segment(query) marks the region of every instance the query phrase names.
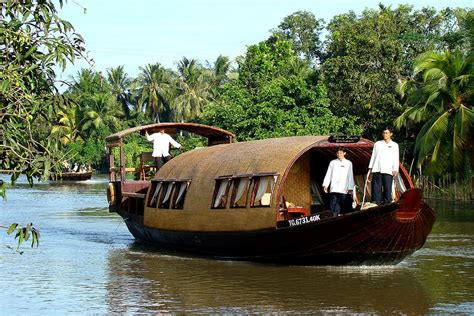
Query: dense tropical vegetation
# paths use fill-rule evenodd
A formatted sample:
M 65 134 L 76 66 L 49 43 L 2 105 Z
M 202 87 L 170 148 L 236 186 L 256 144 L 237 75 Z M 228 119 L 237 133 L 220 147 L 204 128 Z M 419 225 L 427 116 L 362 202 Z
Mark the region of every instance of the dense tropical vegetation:
M 428 169 L 438 174 L 447 170 L 452 171 L 464 171 L 462 166 L 467 165 L 469 156 L 473 154 L 472 147 L 472 133 L 474 125 L 474 109 L 472 108 L 474 79 L 473 77 L 472 56 L 462 53 L 458 48 L 452 52 L 448 50 L 442 53 L 430 52 L 423 54 L 416 60 L 414 75 L 416 79 L 404 79 L 399 86 L 402 93 L 408 93 L 407 98 L 408 107 L 396 121 L 398 126 L 421 123 L 422 127 L 417 134 L 415 144 L 415 154 L 419 167 L 429 160 Z M 422 74 L 421 78 L 417 78 L 418 74 Z
M 83 38 L 75 32 L 72 25 L 58 16 L 56 8 L 50 1 L 32 2 L 7 1 L 0 3 L 0 142 L 0 170 L 7 170 L 13 173 L 13 180 L 21 173 L 26 175 L 31 182 L 33 177 L 47 177 L 50 169 L 60 160 L 64 158 L 59 144 L 51 133 L 51 122 L 56 120 L 59 107 L 70 107 L 68 100 L 57 92 L 55 87 L 56 79 L 56 67 L 65 68 L 67 61 L 72 62 L 84 53 Z
M 67 61 L 83 56 L 85 44 L 70 24 L 60 18 L 52 2 L 43 1 L 35 4 L 22 5 L 11 2 L 1 5 L 0 36 L 1 40 L 0 87 L 0 169 L 17 175 L 23 173 L 29 177 L 45 177 L 65 159 L 91 163 L 96 170 L 104 165 L 104 138 L 109 134 L 128 127 L 155 122 L 195 122 L 217 126 L 234 132 L 239 140 L 307 134 L 358 134 L 373 139 L 379 138 L 379 129 L 386 124 L 395 124 L 399 129 L 396 140 L 402 145 L 404 162 L 410 165 L 414 158 L 419 173 L 463 175 L 464 179 L 471 179 L 473 166 L 473 123 L 473 10 L 460 8 L 437 11 L 432 8 L 414 9 L 410 6 L 387 7 L 380 4 L 378 9 L 366 9 L 359 16 L 352 11 L 336 16 L 327 23 L 310 12 L 298 11 L 284 18 L 280 25 L 271 30 L 267 40 L 249 45 L 245 54 L 232 61 L 221 55 L 212 62 L 183 57 L 174 69 L 165 68 L 158 61 L 141 67 L 136 78 L 130 77 L 120 64 L 103 74 L 92 69 L 80 69 L 70 82 L 66 91 L 60 93 L 55 87 L 55 65 L 64 67 Z M 147 142 L 141 139 L 132 139 L 129 146 L 139 152 Z

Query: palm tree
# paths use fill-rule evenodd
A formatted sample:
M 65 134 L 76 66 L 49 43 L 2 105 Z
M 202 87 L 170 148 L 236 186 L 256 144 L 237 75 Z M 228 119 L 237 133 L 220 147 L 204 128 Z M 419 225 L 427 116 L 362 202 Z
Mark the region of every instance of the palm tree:
M 225 56 L 219 55 L 212 65 L 209 61 L 206 62 L 207 74 L 208 78 L 207 79 L 210 85 L 210 93 L 212 98 L 216 98 L 219 94 L 219 89 L 222 88 L 225 83 L 229 81 L 229 75 L 231 72 L 231 67 L 232 63 L 229 58 Z
M 421 55 L 415 62 L 414 74 L 421 80 L 404 80 L 399 84 L 399 89 L 403 96 L 407 95 L 406 102 L 409 106 L 396 121 L 397 127 L 408 126 L 413 123 L 421 123 L 422 127 L 416 138 L 415 145 L 415 155 L 419 167 L 426 164 L 430 173 L 439 174 L 448 170 L 460 171 L 467 156 L 472 155 L 473 147 L 468 140 L 473 134 L 474 115 L 473 104 L 474 85 L 473 70 L 473 55 L 463 54 L 458 48 L 454 52 L 446 51 L 444 53 L 430 52 Z
M 60 110 L 57 114 L 59 119 L 57 123 L 52 126 L 51 133 L 58 135 L 60 142 L 64 145 L 68 145 L 77 141 L 83 142 L 83 139 L 80 135 L 81 127 L 81 114 L 77 105 L 73 104 L 68 109 L 64 108 Z
M 221 55 L 219 55 L 212 65 L 208 62 L 207 63 L 207 67 L 209 68 L 211 73 L 212 83 L 215 87 L 219 87 L 223 85 L 228 79 L 228 75 L 231 70 L 231 64 L 232 64 L 228 57 Z
M 137 91 L 139 100 L 138 102 L 142 111 L 149 111 L 153 121 L 160 123 L 160 114 L 163 120 L 169 120 L 170 112 L 170 105 L 169 97 L 171 88 L 172 76 L 171 71 L 164 68 L 158 63 L 154 64 L 147 64 L 144 68 L 140 67 L 141 72 L 137 79 Z
M 124 116 L 121 106 L 117 101 L 115 96 L 111 92 L 111 87 L 106 81 L 100 73 L 87 69 L 83 69 L 77 74 L 77 79 L 73 78 L 73 83 L 66 94 L 67 99 L 71 101 L 67 104 L 63 104 L 58 111 L 58 123 L 52 126 L 52 133 L 58 135 L 62 143 L 66 145 L 77 142 L 82 142 L 88 139 L 93 135 L 97 134 L 101 135 L 101 132 L 108 130 L 117 130 L 122 128 L 120 119 Z M 111 129 L 103 129 L 109 127 Z
M 174 101 L 173 106 L 174 104 L 175 114 L 177 119 L 182 121 L 187 120 L 192 120 L 196 118 L 201 114 L 203 106 L 206 104 L 209 96 L 209 84 L 204 74 L 204 68 L 194 59 L 188 59 L 184 56 L 183 59 L 178 62 L 177 96 Z
M 104 90 L 107 84 L 100 72 L 97 72 L 90 69 L 82 68 L 77 74 L 76 78 L 71 78 L 72 82 L 67 92 L 77 95 L 80 94 L 85 95 L 89 95 L 93 94 L 99 90 Z
M 92 96 L 92 104 L 87 110 L 84 116 L 82 127 L 82 131 L 97 130 L 107 126 L 110 126 L 114 128 L 114 130 L 121 130 L 121 121 L 120 119 L 124 114 L 120 108 L 116 104 L 117 101 L 107 93 L 97 93 Z
M 112 93 L 116 99 L 122 106 L 123 111 L 127 119 L 131 118 L 130 117 L 131 95 L 131 85 L 133 81 L 124 70 L 124 66 L 122 65 L 115 68 L 111 68 L 107 70 L 107 79 L 112 89 Z

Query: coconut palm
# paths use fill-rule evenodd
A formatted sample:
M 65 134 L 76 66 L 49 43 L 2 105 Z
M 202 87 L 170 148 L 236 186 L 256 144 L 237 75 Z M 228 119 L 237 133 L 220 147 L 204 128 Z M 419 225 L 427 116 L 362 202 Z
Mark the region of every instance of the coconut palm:
M 219 55 L 212 65 L 208 62 L 207 61 L 207 66 L 211 73 L 212 83 L 215 87 L 218 87 L 223 85 L 228 79 L 228 75 L 231 69 L 231 64 L 232 64 L 228 57 L 221 55 Z
M 100 73 L 87 69 L 83 69 L 78 73 L 77 78 L 73 78 L 73 82 L 65 96 L 72 102 L 62 105 L 57 113 L 58 117 L 58 122 L 52 127 L 52 133 L 57 134 L 64 145 L 77 142 L 82 142 L 91 137 L 91 135 L 100 134 L 105 127 L 110 127 L 110 130 L 116 130 L 122 128 L 120 119 L 124 116 L 121 106 L 116 100 L 116 97 L 110 93 L 111 87 L 104 79 Z
M 107 83 L 100 72 L 95 71 L 91 69 L 82 68 L 79 72 L 78 70 L 76 77 L 71 78 L 72 83 L 71 84 L 67 91 L 68 93 L 76 95 L 91 95 L 99 91 L 103 91 L 108 88 Z
M 204 68 L 194 59 L 188 59 L 184 56 L 181 61 L 178 62 L 177 96 L 174 100 L 175 115 L 177 119 L 183 121 L 196 119 L 201 113 L 204 106 L 207 102 L 209 95 L 209 84 L 204 73 Z
M 171 72 L 163 67 L 158 63 L 154 64 L 149 64 L 144 67 L 140 67 L 141 72 L 137 79 L 137 91 L 139 100 L 138 103 L 142 111 L 147 111 L 155 122 L 160 123 L 160 115 L 163 121 L 169 120 L 170 112 L 170 105 L 169 97 L 171 88 L 172 76 Z
M 132 80 L 124 70 L 124 65 L 115 68 L 111 68 L 107 70 L 107 79 L 112 89 L 112 93 L 116 99 L 121 105 L 127 119 L 131 118 L 130 117 L 131 95 L 131 88 Z
M 61 109 L 57 114 L 59 119 L 57 123 L 53 125 L 51 130 L 51 134 L 58 135 L 59 140 L 63 145 L 67 145 L 78 141 L 82 142 L 83 140 L 80 135 L 81 127 L 81 114 L 77 105 L 72 103 L 72 106 L 66 109 L 66 108 Z
M 94 130 L 95 129 L 97 130 L 107 126 L 110 126 L 117 130 L 121 129 L 121 121 L 120 119 L 124 114 L 120 107 L 117 106 L 115 98 L 110 96 L 110 94 L 106 93 L 97 93 L 92 96 L 92 102 L 90 107 L 86 111 L 84 118 L 85 118 L 82 125 L 82 131 Z
M 414 75 L 421 80 L 403 80 L 399 86 L 400 92 L 407 97 L 406 102 L 409 106 L 395 122 L 398 127 L 421 123 L 422 127 L 416 138 L 415 147 L 415 155 L 419 166 L 426 164 L 429 172 L 437 174 L 447 170 L 455 170 L 460 171 L 466 156 L 472 153 L 472 145 L 467 141 L 473 133 L 474 116 L 473 103 L 474 83 L 473 72 L 473 60 L 472 55 L 464 54 L 457 49 L 453 52 L 447 51 L 443 53 L 429 52 L 422 55 L 415 61 Z
M 206 63 L 207 72 L 206 73 L 207 77 L 206 79 L 210 86 L 210 94 L 212 98 L 216 98 L 219 94 L 219 90 L 223 87 L 224 84 L 230 80 L 229 76 L 231 73 L 231 67 L 232 63 L 228 57 L 221 55 L 219 55 L 212 65 L 208 60 Z

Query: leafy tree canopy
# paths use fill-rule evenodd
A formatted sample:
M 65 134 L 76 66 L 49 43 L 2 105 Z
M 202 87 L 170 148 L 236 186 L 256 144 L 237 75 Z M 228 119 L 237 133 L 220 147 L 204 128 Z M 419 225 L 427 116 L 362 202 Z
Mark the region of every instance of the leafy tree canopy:
M 403 106 L 395 88 L 400 78 L 410 74 L 414 60 L 420 53 L 442 47 L 448 47 L 459 42 L 455 36 L 449 37 L 459 30 L 445 27 L 453 24 L 456 20 L 453 12 L 448 9 L 438 13 L 433 9 L 426 8 L 415 12 L 410 6 L 402 5 L 394 9 L 380 5 L 378 10 L 367 9 L 359 16 L 352 12 L 334 17 L 328 26 L 329 36 L 327 43 L 327 57 L 322 67 L 322 75 L 324 84 L 328 87 L 329 97 L 331 101 L 331 110 L 337 115 L 343 117 L 358 115 L 358 123 L 363 127 L 365 135 L 376 137 L 381 126 L 392 123 L 397 116 L 403 111 Z M 447 43 L 446 39 L 452 40 Z
M 53 114 L 57 106 L 65 102 L 64 98 L 58 95 L 54 87 L 56 66 L 64 69 L 68 60 L 72 62 L 83 54 L 83 39 L 79 34 L 75 33 L 72 25 L 59 17 L 55 6 L 52 1 L 9 1 L 0 3 L 0 71 L 1 82 L 0 87 L 0 169 L 13 172 L 13 181 L 21 173 L 26 174 L 29 181 L 44 174 L 44 178 L 48 178 L 48 172 L 60 157 L 61 154 L 55 151 L 54 140 L 50 138 L 50 131 L 46 123 Z M 62 7 L 64 1 L 60 0 L 58 4 Z
M 307 63 L 298 59 L 289 41 L 278 41 L 273 43 L 262 42 L 257 45 L 250 46 L 244 59 L 240 62 L 238 71 L 239 79 L 225 85 L 222 96 L 206 108 L 203 119 L 204 123 L 218 126 L 234 132 L 240 140 L 246 140 L 295 135 L 324 134 L 343 132 L 352 134 L 360 132 L 351 120 L 336 118 L 328 108 L 329 103 L 325 87 L 313 81 L 313 72 Z
M 323 54 L 322 45 L 320 38 L 322 30 L 324 26 L 324 21 L 321 19 L 316 19 L 313 13 L 305 11 L 298 11 L 285 17 L 278 27 L 278 28 L 272 30 L 272 37 L 276 37 L 276 39 L 282 39 L 287 40 L 292 44 L 293 48 L 298 55 L 304 58 L 307 62 L 314 63 L 320 60 Z

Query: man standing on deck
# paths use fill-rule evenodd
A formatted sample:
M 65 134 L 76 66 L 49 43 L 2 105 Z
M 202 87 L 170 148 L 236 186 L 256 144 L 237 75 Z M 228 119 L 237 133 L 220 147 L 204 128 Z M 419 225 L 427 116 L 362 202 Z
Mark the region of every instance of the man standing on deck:
M 154 133 L 150 136 L 146 130 L 145 135 L 148 141 L 153 141 L 153 150 L 152 155 L 155 159 L 157 165 L 157 169 L 159 169 L 167 162 L 172 158 L 169 152 L 169 144 L 176 148 L 181 148 L 181 145 L 173 139 L 170 135 L 166 134 L 164 129 L 160 129 L 158 133 Z
M 393 177 L 398 176 L 399 166 L 399 149 L 398 144 L 392 141 L 393 131 L 392 127 L 385 127 L 382 132 L 383 140 L 377 141 L 374 145 L 372 154 L 369 165 L 369 171 L 372 175 L 371 191 L 372 197 L 372 202 L 378 204 L 376 205 L 391 203 L 392 201 L 392 187 Z
M 350 207 L 352 200 L 351 196 L 354 186 L 353 170 L 351 161 L 345 159 L 346 151 L 344 147 L 338 147 L 336 150 L 337 159 L 332 160 L 330 163 L 323 182 L 323 189 L 325 193 L 328 193 L 328 188 L 329 186 L 330 198 L 330 206 L 333 216 L 340 216 L 341 210 Z

